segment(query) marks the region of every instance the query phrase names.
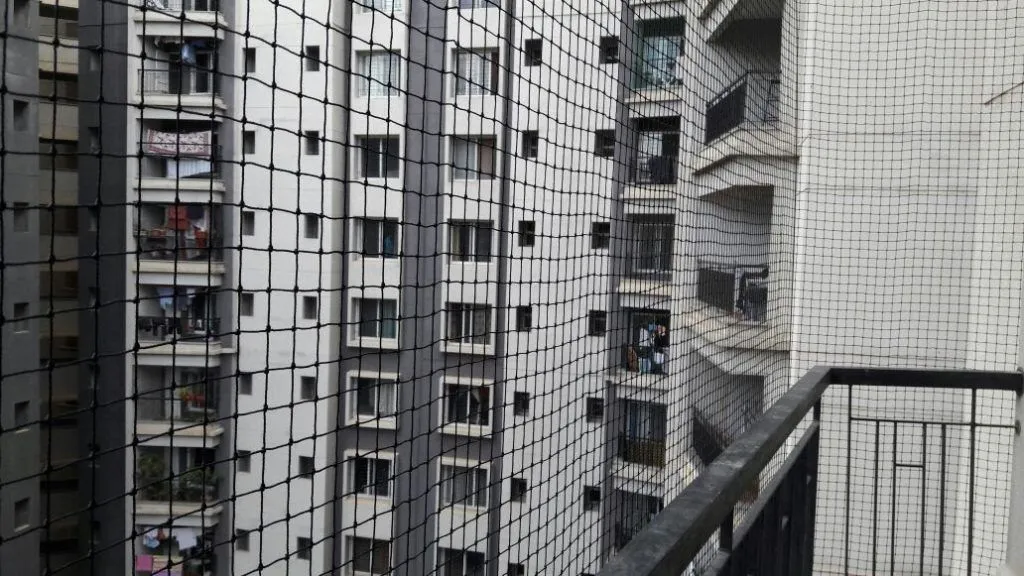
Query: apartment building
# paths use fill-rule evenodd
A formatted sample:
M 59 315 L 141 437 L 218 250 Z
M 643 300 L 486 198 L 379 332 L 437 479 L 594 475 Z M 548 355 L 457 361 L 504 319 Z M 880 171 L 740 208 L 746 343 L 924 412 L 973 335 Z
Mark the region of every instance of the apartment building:
M 80 409 L 78 382 L 78 281 L 79 229 L 88 225 L 89 213 L 78 205 L 78 112 L 78 65 L 78 2 L 64 0 L 57 2 L 39 2 L 39 165 L 38 180 L 40 312 L 45 315 L 40 321 L 40 353 L 39 394 L 44 433 L 40 437 L 41 486 L 42 500 L 39 519 L 46 528 L 41 535 L 40 561 L 42 568 L 61 574 L 76 574 L 82 568 L 75 563 L 82 551 L 78 477 L 81 472 L 77 438 L 79 433 L 77 413 Z
M 39 220 L 37 206 L 38 181 L 36 166 L 20 160 L 37 152 L 39 128 L 37 98 L 40 51 L 36 41 L 40 20 L 36 4 L 25 1 L 4 2 L 3 13 L 3 117 L 0 121 L 4 145 L 0 189 L 3 201 L 2 244 L 3 271 L 0 275 L 3 308 L 0 326 L 0 427 L 4 431 L 0 442 L 0 538 L 5 543 L 0 552 L 0 565 L 29 573 L 38 573 L 43 506 L 39 475 L 40 441 L 44 432 L 39 423 L 44 410 L 39 393 L 40 325 L 39 279 L 35 262 L 39 249 Z

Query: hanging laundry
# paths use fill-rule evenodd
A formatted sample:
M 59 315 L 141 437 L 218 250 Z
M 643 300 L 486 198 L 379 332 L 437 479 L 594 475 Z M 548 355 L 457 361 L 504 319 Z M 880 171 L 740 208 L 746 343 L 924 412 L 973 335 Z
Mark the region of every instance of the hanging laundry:
M 159 299 L 160 307 L 166 311 L 172 310 L 174 306 L 174 289 L 170 287 L 157 286 L 156 289 Z
M 213 169 L 213 165 L 211 161 L 202 159 L 188 158 L 182 158 L 177 160 L 173 159 L 167 159 L 166 169 L 167 178 L 173 179 L 186 178 L 197 175 L 211 173 Z
M 150 529 L 143 533 L 142 538 L 143 542 L 143 546 L 150 549 L 155 549 L 159 547 L 160 543 L 158 538 L 156 529 Z
M 191 65 L 195 65 L 196 61 L 196 48 L 192 43 L 188 42 L 182 44 L 180 54 L 182 62 Z
M 179 550 L 184 551 L 197 546 L 198 536 L 196 529 L 183 527 L 174 529 L 174 534 L 178 544 Z
M 167 224 L 169 228 L 176 230 L 187 230 L 190 226 L 186 208 L 179 206 L 172 206 L 167 208 Z
M 212 131 L 206 131 L 182 133 L 163 132 L 147 128 L 144 135 L 143 148 L 145 153 L 156 156 L 173 157 L 178 156 L 210 159 L 212 150 Z
M 135 570 L 138 572 L 152 572 L 154 567 L 154 557 L 150 555 L 138 555 L 135 560 Z

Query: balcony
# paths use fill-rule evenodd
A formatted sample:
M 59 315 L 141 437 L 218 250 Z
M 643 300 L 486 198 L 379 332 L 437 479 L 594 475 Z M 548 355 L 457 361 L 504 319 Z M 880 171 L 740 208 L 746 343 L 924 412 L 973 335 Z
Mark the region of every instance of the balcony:
M 181 388 L 176 396 L 148 395 L 135 401 L 139 421 L 135 429 L 140 443 L 149 446 L 171 446 L 185 448 L 195 448 L 212 447 L 218 445 L 224 429 L 218 418 L 217 397 L 214 390 L 208 392 L 200 387 L 193 386 Z
M 208 205 L 198 204 L 176 204 L 168 205 L 144 204 L 140 206 L 140 217 L 136 231 L 139 272 L 147 275 L 139 278 L 141 283 L 152 284 L 162 284 L 183 283 L 182 274 L 202 275 L 197 279 L 198 285 L 207 285 L 210 279 L 205 277 L 210 274 L 220 274 L 224 272 L 222 247 L 223 242 L 219 224 L 218 212 Z
M 632 89 L 644 92 L 642 100 L 659 99 L 659 95 L 672 99 L 680 97 L 676 92 L 682 81 L 682 71 L 683 33 L 686 24 L 682 18 L 672 18 L 641 21 L 638 25 L 639 36 L 635 62 L 632 67 L 633 71 Z
M 704 148 L 699 154 L 694 169 L 699 172 L 732 157 L 741 156 L 759 156 L 790 157 L 795 155 L 795 147 L 791 135 L 780 120 L 780 98 L 781 84 L 779 72 L 752 72 L 746 73 L 727 87 L 707 104 L 705 117 Z
M 135 505 L 136 511 L 136 522 L 140 524 L 158 525 L 163 524 L 169 515 L 177 524 L 187 525 L 192 521 L 206 522 L 208 526 L 220 511 L 220 507 L 217 503 L 219 482 L 211 463 L 215 460 L 214 451 L 206 449 L 141 447 L 138 452 L 135 475 L 137 492 Z M 190 516 L 201 513 L 202 517 L 193 517 L 188 521 L 178 516 Z M 152 516 L 164 517 L 164 522 L 154 522 Z
M 1024 387 L 1019 373 L 817 367 L 807 373 L 740 437 L 713 456 L 713 462 L 661 512 L 629 531 L 628 543 L 600 572 L 602 576 L 757 574 L 998 574 L 1008 533 L 1011 465 L 1016 428 L 1015 407 Z
M 209 122 L 182 121 L 175 126 L 173 122 L 153 122 L 144 129 L 141 145 L 141 157 L 138 161 L 139 175 L 132 181 L 146 201 L 166 203 L 205 203 L 222 201 L 224 186 L 222 178 L 223 150 L 216 142 L 216 135 Z
M 680 117 L 654 117 L 638 119 L 632 125 L 633 132 L 632 153 L 628 186 L 674 186 L 677 181 L 678 154 L 680 142 Z M 626 195 L 630 194 L 627 188 Z
M 140 71 L 139 90 L 147 105 L 164 106 L 202 107 L 207 108 L 213 107 L 224 109 L 225 105 L 220 92 L 221 76 L 213 70 L 195 66 L 184 66 L 173 64 L 164 68 L 145 68 Z
M 140 9 L 135 12 L 134 18 L 140 33 L 156 37 L 212 37 L 223 38 L 226 21 L 221 14 L 218 0 L 142 0 Z
M 704 261 L 699 265 L 698 272 L 697 297 L 699 301 L 731 317 L 737 321 L 758 324 L 763 323 L 767 320 L 768 288 L 768 265 L 734 265 L 720 264 Z
M 666 454 L 666 445 L 665 440 L 643 438 L 619 437 L 619 457 L 625 462 L 660 468 L 665 466 Z

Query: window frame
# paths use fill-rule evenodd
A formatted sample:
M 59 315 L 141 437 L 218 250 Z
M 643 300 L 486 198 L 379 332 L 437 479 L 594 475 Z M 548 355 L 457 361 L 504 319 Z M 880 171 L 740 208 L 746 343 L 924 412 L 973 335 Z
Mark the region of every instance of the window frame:
M 484 96 L 495 95 L 499 94 L 500 72 L 499 50 L 495 48 L 458 48 L 453 51 L 453 59 L 452 68 L 453 82 L 452 91 L 455 96 Z M 473 77 L 474 65 L 476 61 L 481 61 L 480 70 L 486 70 L 486 77 L 482 83 Z
M 485 352 L 494 346 L 495 330 L 495 307 L 489 303 L 461 302 L 449 302 L 445 302 L 445 320 L 443 345 L 447 348 L 456 348 L 464 352 L 468 348 Z M 483 330 L 479 331 L 475 321 L 481 317 L 485 318 Z M 458 320 L 458 335 L 454 334 L 454 321 Z
M 481 576 L 486 570 L 486 553 L 470 550 L 462 550 L 438 546 L 437 561 L 438 566 L 435 574 L 449 574 L 454 567 L 450 565 L 454 561 L 447 556 L 457 553 L 459 556 L 459 560 L 454 568 L 459 575 L 466 576 Z M 470 555 L 476 556 L 478 570 L 469 564 Z
M 442 430 L 447 433 L 472 436 L 485 435 L 491 432 L 494 420 L 493 413 L 495 409 L 494 400 L 494 381 L 479 379 L 444 377 L 440 383 L 440 402 Z M 476 397 L 477 408 L 473 409 L 474 393 Z
M 450 169 L 450 177 L 452 181 L 469 182 L 479 182 L 495 180 L 498 176 L 497 138 L 493 135 L 469 135 L 467 136 L 450 136 L 449 151 L 451 155 Z M 466 146 L 465 154 L 456 148 L 462 145 Z M 485 154 L 489 150 L 491 159 L 485 160 Z M 458 160 L 466 160 L 466 165 L 459 165 Z M 489 164 L 490 171 L 484 169 L 484 164 Z
M 364 50 L 356 52 L 356 98 L 379 99 L 401 96 L 402 88 L 402 77 L 401 70 L 402 62 L 401 53 L 396 50 Z M 376 59 L 384 60 L 385 55 L 388 62 L 386 67 L 381 64 L 381 69 L 390 72 L 383 80 L 374 76 L 376 69 L 374 65 Z
M 393 499 L 394 493 L 395 457 L 392 452 L 362 452 L 348 451 L 345 455 L 346 475 L 345 496 L 356 498 L 369 498 L 389 501 Z M 380 463 L 387 463 L 387 475 L 385 479 L 381 480 L 377 478 L 380 468 Z M 362 479 L 358 477 L 359 461 L 366 461 L 366 476 Z M 384 493 L 379 493 L 382 487 Z
M 489 490 L 490 470 L 488 466 L 478 462 L 460 461 L 452 459 L 442 459 L 439 468 L 439 503 L 441 507 L 456 507 L 468 509 L 486 509 L 490 500 Z M 471 491 L 468 482 L 465 486 L 466 490 L 463 498 L 455 501 L 455 486 L 452 482 L 459 476 L 471 476 L 468 480 L 473 483 Z
M 396 423 L 398 408 L 398 396 L 399 390 L 398 375 L 394 373 L 388 373 L 364 371 L 354 371 L 347 374 L 347 388 L 349 395 L 347 411 L 349 424 L 367 424 L 371 423 L 394 429 Z M 360 387 L 360 381 L 373 381 L 377 384 L 368 390 L 372 390 L 373 414 L 360 412 L 361 396 L 364 389 Z M 380 392 L 383 386 L 391 386 L 387 412 L 381 410 L 382 403 L 381 399 L 386 396 Z
M 350 574 L 382 576 L 391 573 L 392 569 L 393 557 L 392 540 L 381 540 L 348 534 L 345 538 L 346 556 L 348 559 L 347 565 L 349 566 L 348 573 Z M 368 543 L 369 547 L 368 552 L 364 557 L 370 562 L 368 570 L 358 570 L 356 564 L 356 541 L 363 541 Z M 374 559 L 376 559 L 376 550 L 381 547 L 386 547 L 387 566 L 379 567 L 374 567 Z
M 378 180 L 397 179 L 402 177 L 401 137 L 397 135 L 361 135 L 356 137 L 357 146 L 355 152 L 357 156 L 354 168 L 359 172 L 355 177 L 367 180 Z M 376 175 L 369 175 L 367 169 L 370 165 L 367 156 L 368 151 L 372 151 L 376 156 Z M 393 158 L 396 165 L 393 172 L 389 171 L 388 160 Z M 369 146 L 370 143 L 377 143 L 374 147 Z M 392 145 L 397 149 L 392 149 Z
M 401 224 L 398 219 L 387 218 L 361 217 L 355 219 L 352 229 L 351 240 L 353 244 L 353 253 L 356 257 L 368 259 L 395 259 L 399 257 L 401 238 Z M 377 253 L 368 254 L 366 250 L 366 241 L 367 234 L 366 227 L 372 224 L 376 229 Z M 388 237 L 387 229 L 390 225 L 394 227 L 393 247 L 391 251 L 387 250 L 385 244 Z
M 448 257 L 450 262 L 463 264 L 478 263 L 490 263 L 494 257 L 494 220 L 458 220 L 449 220 L 447 225 L 448 241 Z M 471 237 L 465 242 L 456 242 L 462 239 L 465 234 Z M 486 245 L 486 254 L 481 254 L 482 243 Z M 470 249 L 464 253 L 460 244 L 463 244 Z M 482 242 L 483 238 L 482 233 L 486 233 L 486 241 Z
M 375 346 L 397 346 L 399 337 L 398 331 L 399 317 L 399 302 L 397 298 L 390 298 L 383 296 L 374 298 L 362 296 L 355 297 L 351 299 L 350 313 L 352 330 L 350 334 L 349 342 L 357 346 L 365 346 L 368 342 Z M 361 314 L 363 301 L 374 301 L 376 305 L 376 317 L 374 321 L 377 327 L 376 335 L 363 335 L 362 326 L 372 320 L 364 320 Z M 393 303 L 394 318 L 384 318 L 384 303 Z M 393 336 L 384 336 L 384 332 L 392 332 L 384 330 L 385 321 L 393 321 Z
M 542 38 L 531 38 L 524 39 L 522 48 L 523 54 L 523 67 L 533 67 L 543 65 L 543 53 L 544 43 Z

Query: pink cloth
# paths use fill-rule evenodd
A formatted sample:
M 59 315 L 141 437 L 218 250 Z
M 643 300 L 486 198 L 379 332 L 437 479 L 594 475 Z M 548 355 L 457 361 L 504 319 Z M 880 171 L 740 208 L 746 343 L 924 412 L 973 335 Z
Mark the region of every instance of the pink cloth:
M 143 143 L 144 151 L 149 154 L 159 156 L 179 156 L 205 158 L 212 158 L 212 131 L 185 133 L 168 133 L 151 130 L 146 130 Z
M 137 571 L 152 572 L 153 568 L 153 556 L 149 555 L 137 555 L 135 562 L 135 570 Z

